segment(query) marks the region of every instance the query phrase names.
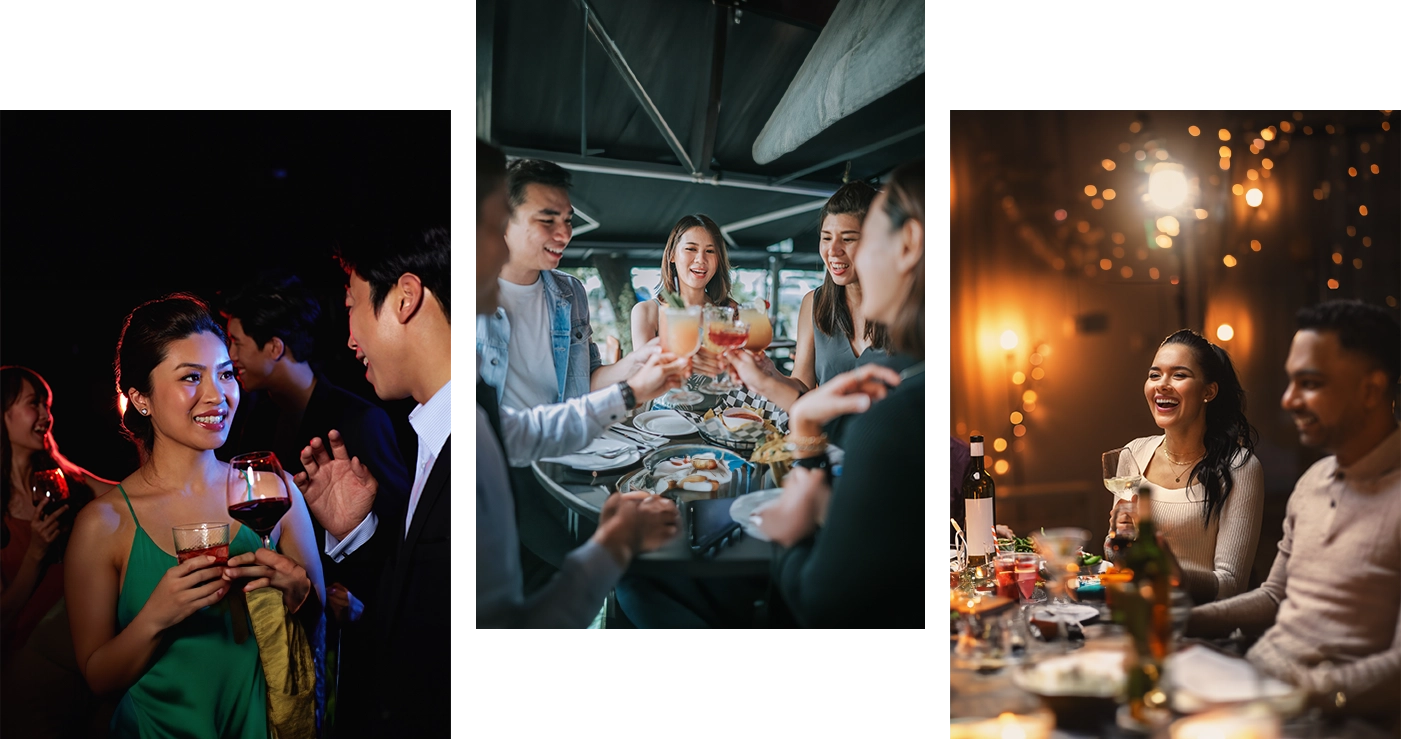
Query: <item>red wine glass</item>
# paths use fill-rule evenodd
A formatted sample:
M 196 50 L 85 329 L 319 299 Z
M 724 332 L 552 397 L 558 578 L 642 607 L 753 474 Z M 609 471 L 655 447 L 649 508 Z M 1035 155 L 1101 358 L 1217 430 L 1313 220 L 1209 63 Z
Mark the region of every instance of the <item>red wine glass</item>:
M 275 454 L 269 451 L 261 451 L 237 456 L 231 459 L 227 481 L 227 494 L 228 510 L 230 517 L 249 527 L 260 536 L 264 547 L 271 549 L 270 534 L 282 517 L 291 507 L 289 488 L 281 466 Z

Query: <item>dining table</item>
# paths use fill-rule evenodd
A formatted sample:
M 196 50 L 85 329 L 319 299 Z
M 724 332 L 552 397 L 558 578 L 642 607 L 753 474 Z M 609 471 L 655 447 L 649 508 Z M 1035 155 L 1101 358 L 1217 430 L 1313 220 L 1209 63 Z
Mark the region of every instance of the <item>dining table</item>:
M 642 460 L 654 451 L 699 444 L 708 445 L 698 432 L 651 439 L 633 425 L 634 415 L 619 423 L 627 426 L 623 432 L 642 440 L 637 443 L 640 458 L 636 462 L 615 468 L 595 471 L 583 470 L 553 461 L 536 461 L 531 464 L 534 475 L 545 489 L 567 510 L 570 532 L 578 532 L 582 521 L 597 524 L 602 507 L 609 496 L 614 493 L 621 478 L 642 466 Z M 629 567 L 630 574 L 692 577 L 696 578 L 766 576 L 779 549 L 778 545 L 741 533 L 726 546 L 711 555 L 698 554 L 691 549 L 686 508 L 681 506 L 682 519 L 678 535 L 657 550 L 638 555 Z M 763 490 L 767 465 L 748 462 L 745 469 L 735 470 L 729 493 L 733 497 Z M 608 438 L 621 441 L 616 433 L 605 433 Z M 749 453 L 727 450 L 747 459 Z
M 1067 640 L 1063 630 L 1053 639 L 1031 638 L 1023 655 L 1012 659 L 972 659 L 960 655 L 956 630 L 951 628 L 950 710 L 952 719 L 995 718 L 1005 712 L 1028 716 L 1044 706 L 1056 713 L 1056 726 L 1050 739 L 1136 739 L 1172 736 L 1167 728 L 1151 731 L 1123 727 L 1112 712 L 1095 714 L 1085 710 L 1086 703 L 1056 699 L 1049 700 L 1022 688 L 1016 678 L 1016 672 L 1039 661 L 1082 650 L 1127 650 L 1131 648 L 1131 640 L 1125 627 L 1113 622 L 1110 609 L 1102 597 L 1082 598 L 1076 604 L 1096 609 L 1097 616 L 1087 619 L 1073 640 Z M 1282 717 L 1279 738 L 1284 739 L 1380 739 L 1392 735 L 1357 717 L 1325 716 L 1315 709 L 1306 709 L 1297 715 Z M 1187 638 L 1176 640 L 1175 652 L 1196 645 L 1242 661 L 1239 644 L 1228 639 L 1211 641 Z M 1016 605 L 1002 611 L 1013 621 L 1021 618 L 1024 625 L 1031 610 L 1040 609 L 1039 605 Z M 1174 720 L 1184 718 L 1186 714 L 1174 714 Z

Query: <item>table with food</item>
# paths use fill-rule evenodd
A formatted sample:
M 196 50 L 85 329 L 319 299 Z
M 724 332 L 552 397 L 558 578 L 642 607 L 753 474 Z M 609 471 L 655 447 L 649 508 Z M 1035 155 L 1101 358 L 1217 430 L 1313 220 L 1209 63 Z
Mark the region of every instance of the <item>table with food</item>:
M 532 466 L 536 478 L 568 511 L 572 530 L 585 521 L 596 522 L 607 496 L 620 492 L 645 492 L 675 500 L 682 517 L 680 535 L 656 551 L 640 555 L 631 566 L 635 574 L 669 574 L 695 577 L 767 575 L 776 549 L 758 528 L 765 506 L 775 500 L 792 458 L 784 443 L 782 432 L 760 409 L 738 406 L 699 414 L 673 409 L 650 410 L 608 427 L 587 446 L 569 455 L 537 461 Z

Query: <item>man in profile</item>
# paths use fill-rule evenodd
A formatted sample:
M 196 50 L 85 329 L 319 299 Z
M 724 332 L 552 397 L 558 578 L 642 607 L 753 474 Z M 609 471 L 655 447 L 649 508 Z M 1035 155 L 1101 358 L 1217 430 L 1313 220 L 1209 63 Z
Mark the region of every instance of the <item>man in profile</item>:
M 1331 453 L 1304 472 L 1289 499 L 1279 551 L 1267 580 L 1258 589 L 1191 610 L 1188 636 L 1223 636 L 1237 628 L 1263 635 L 1246 656 L 1264 672 L 1305 689 L 1315 706 L 1379 720 L 1396 730 L 1401 693 L 1401 438 L 1395 414 L 1398 374 L 1401 370 L 1401 326 L 1385 310 L 1356 301 L 1332 301 L 1298 312 L 1298 325 L 1285 366 L 1290 381 L 1280 403 L 1292 415 L 1302 444 Z

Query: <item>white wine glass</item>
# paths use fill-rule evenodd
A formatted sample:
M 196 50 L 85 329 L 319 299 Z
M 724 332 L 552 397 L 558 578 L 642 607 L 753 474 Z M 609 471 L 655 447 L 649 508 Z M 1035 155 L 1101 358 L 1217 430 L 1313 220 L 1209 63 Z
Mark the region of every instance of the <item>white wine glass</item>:
M 1128 448 L 1116 448 L 1103 453 L 1102 458 L 1103 479 L 1106 488 L 1120 500 L 1131 501 L 1133 493 L 1142 480 L 1142 471 Z

